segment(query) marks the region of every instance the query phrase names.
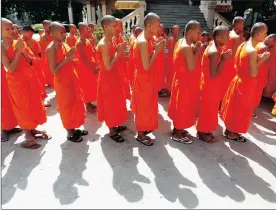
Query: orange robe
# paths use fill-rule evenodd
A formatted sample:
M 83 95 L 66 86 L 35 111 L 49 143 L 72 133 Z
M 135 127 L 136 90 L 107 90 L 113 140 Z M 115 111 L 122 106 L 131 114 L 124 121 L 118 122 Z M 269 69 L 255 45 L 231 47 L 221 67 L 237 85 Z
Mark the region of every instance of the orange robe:
M 154 130 L 158 128 L 158 88 L 155 69 L 156 67 L 154 62 L 151 67 L 146 71 L 143 67 L 142 63 L 140 50 L 138 46 L 138 42 L 136 42 L 134 46 L 134 53 L 135 71 L 133 87 L 133 92 L 132 96 L 131 105 L 132 110 L 135 115 L 136 130 L 141 131 Z M 154 48 L 153 46 L 155 41 L 151 38 L 148 42 L 148 50 L 150 57 L 153 53 Z
M 54 77 L 54 76 L 50 70 L 46 56 L 46 54 L 45 53 L 48 46 L 52 40 L 52 36 L 47 36 L 47 38 L 46 38 L 43 36 L 41 36 L 39 43 L 42 51 L 41 56 L 43 64 L 43 70 L 45 77 L 45 83 L 53 87 Z
M 221 93 L 220 98 L 222 101 L 229 87 L 231 82 L 235 76 L 236 75 L 236 71 L 234 65 L 234 57 L 230 57 L 227 61 L 224 62 L 222 70 L 220 73 L 221 82 L 220 87 Z M 226 50 L 230 49 L 232 50 L 233 44 L 234 43 L 233 39 L 230 38 L 229 42 L 228 43 L 223 49 L 224 51 L 228 51 Z
M 221 111 L 220 115 L 226 126 L 226 128 L 232 132 L 239 133 L 246 133 L 248 130 L 251 121 L 255 103 L 255 95 L 257 83 L 257 77 L 250 77 L 250 71 L 249 58 L 245 48 L 245 42 L 239 46 L 235 58 L 235 65 L 237 69 L 237 74 L 231 83 L 226 94 L 222 104 Z
M 41 94 L 40 84 L 37 76 L 36 75 L 36 71 L 27 61 L 23 55 L 20 58 L 17 68 L 14 72 L 7 72 L 6 79 L 7 77 L 7 83 L 10 91 L 11 101 L 13 108 L 15 116 L 18 121 L 19 126 L 24 129 L 29 130 L 35 129 L 38 125 L 46 123 L 46 111 L 42 101 Z M 12 61 L 14 59 L 16 48 L 16 42 L 15 40 L 8 50 L 7 53 L 8 58 Z M 25 52 L 29 55 L 35 60 L 35 57 L 27 46 L 25 46 Z
M 167 57 L 167 70 L 166 75 L 167 73 L 167 79 L 166 84 L 168 89 L 170 90 L 171 88 L 174 75 L 175 70 L 174 72 L 173 59 L 173 54 L 168 54 Z M 174 53 L 174 51 L 175 47 L 178 41 L 179 40 L 174 39 L 172 45 L 170 41 L 168 44 L 168 48 L 171 48 Z
M 133 55 L 134 55 L 133 49 L 136 39 L 134 37 L 129 41 L 130 43 L 129 56 L 128 65 L 127 74 L 127 78 L 129 82 L 131 88 L 133 88 L 134 72 L 134 59 Z
M 37 58 L 36 61 L 34 63 L 34 68 L 36 69 L 36 73 L 41 85 L 41 91 L 42 99 L 45 99 L 47 96 L 45 86 L 45 77 L 43 69 L 43 63 L 42 59 L 38 56 L 35 57 Z M 34 55 L 41 54 L 41 48 L 39 44 L 36 40 L 32 39 L 32 45 L 30 49 L 31 49 L 34 54 Z
M 105 124 L 110 128 L 119 126 L 123 124 L 128 118 L 126 106 L 126 102 L 123 89 L 119 82 L 120 76 L 118 65 L 114 64 L 113 68 L 110 70 L 106 70 L 103 61 L 102 54 L 98 50 L 98 59 L 100 63 L 100 71 L 98 77 L 97 103 L 97 107 L 98 121 L 102 122 L 105 121 Z M 116 50 L 116 44 L 114 41 L 109 49 L 109 56 L 114 57 Z
M 257 77 L 257 85 L 255 95 L 255 107 L 258 107 L 261 101 L 262 96 L 264 88 L 266 87 L 268 80 L 268 67 L 269 69 L 268 61 L 260 65 Z M 255 47 L 256 49 L 258 54 L 262 54 L 263 52 L 263 50 L 261 48 L 261 43 L 260 43 Z
M 66 39 L 65 43 L 71 48 L 71 47 L 76 46 L 76 45 L 78 38 L 77 36 L 71 37 L 67 36 Z
M 183 54 L 181 48 L 182 41 L 179 41 L 175 48 L 174 56 L 173 60 L 175 68 L 175 73 L 172 85 L 170 102 L 169 105 L 168 115 L 172 120 L 175 128 L 180 130 L 188 128 L 195 124 L 198 111 L 198 107 L 200 95 L 200 81 L 201 75 L 200 62 L 199 57 L 197 61 L 196 67 L 193 71 L 189 71 Z
M 54 76 L 54 86 L 56 93 L 57 102 L 58 110 L 59 111 L 63 126 L 66 129 L 74 129 L 79 127 L 84 124 L 85 112 L 85 108 L 83 100 L 83 96 L 78 77 L 77 73 L 75 69 L 73 61 L 68 61 Z M 58 63 L 62 62 L 65 58 L 70 48 L 69 46 L 63 43 L 59 48 L 56 53 L 56 62 Z
M 275 104 L 272 110 L 272 115 L 276 116 L 276 91 L 273 96 L 272 97 L 272 98 L 275 102 Z
M 127 82 L 126 75 L 126 68 L 127 64 L 126 59 L 124 54 L 123 52 L 121 56 L 116 63 L 117 66 L 118 64 L 118 67 L 116 67 L 119 71 L 119 81 L 121 85 L 123 88 L 124 94 L 126 99 L 130 99 L 131 97 L 129 83 Z M 124 42 L 124 40 L 122 36 L 120 34 L 115 41 L 116 45 L 118 45 Z
M 14 113 L 10 99 L 10 93 L 7 82 L 6 77 L 6 71 L 4 67 L 4 66 L 1 65 L 1 82 L 2 86 L 1 91 L 1 97 L 2 101 L 1 108 L 1 129 L 4 130 L 10 130 L 16 127 L 18 124 L 17 120 L 14 114 Z
M 202 72 L 200 84 L 200 95 L 199 110 L 198 117 L 196 125 L 197 130 L 200 132 L 209 133 L 216 130 L 218 123 L 218 115 L 220 100 L 220 89 L 221 75 L 219 75 L 215 78 L 211 78 L 210 67 L 210 60 L 208 54 L 209 49 L 212 45 L 209 45 L 204 52 L 202 59 L 202 67 L 201 65 Z
M 84 102 L 86 103 L 90 103 L 96 101 L 97 95 L 97 78 L 92 69 L 91 69 L 83 62 L 83 58 L 81 56 L 79 47 L 77 47 L 76 54 L 77 59 L 76 68 L 80 83 L 82 91 L 83 91 Z M 92 62 L 96 68 L 96 61 L 95 57 L 96 52 L 93 49 L 89 40 L 87 38 L 84 48 L 84 52 L 87 59 L 88 60 L 92 61 Z
M 272 52 L 270 54 L 269 66 L 268 75 L 268 80 L 267 85 L 264 90 L 263 95 L 265 97 L 271 98 L 272 96 L 276 91 L 276 49 L 274 48 Z
M 166 63 L 165 56 L 165 52 L 164 50 L 160 52 L 159 52 L 156 58 L 156 73 L 158 89 L 159 91 L 165 88 L 165 61 Z

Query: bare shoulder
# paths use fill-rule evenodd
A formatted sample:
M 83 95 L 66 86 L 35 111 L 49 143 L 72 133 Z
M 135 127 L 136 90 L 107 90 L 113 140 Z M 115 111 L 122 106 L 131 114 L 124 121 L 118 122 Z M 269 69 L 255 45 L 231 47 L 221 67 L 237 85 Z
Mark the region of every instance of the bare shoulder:
M 146 40 L 144 36 L 139 36 L 139 38 L 137 40 L 138 45 L 147 45 L 148 44 L 148 40 Z
M 256 54 L 257 51 L 255 47 L 253 47 L 251 43 L 248 41 L 245 43 L 245 49 L 248 54 Z
M 46 53 L 54 53 L 56 49 L 55 48 L 53 44 L 53 42 L 51 42 L 48 46 L 46 50 Z
M 208 50 L 208 55 L 211 56 L 209 55 L 214 55 L 219 54 L 219 51 L 214 43 L 212 44 L 211 45 Z

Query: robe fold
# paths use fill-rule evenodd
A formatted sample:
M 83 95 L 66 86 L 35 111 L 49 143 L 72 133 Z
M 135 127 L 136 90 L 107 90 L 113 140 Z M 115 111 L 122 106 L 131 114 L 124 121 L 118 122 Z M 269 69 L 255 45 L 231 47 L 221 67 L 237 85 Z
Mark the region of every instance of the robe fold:
M 79 46 L 77 46 L 76 55 L 77 60 L 76 65 L 76 69 L 79 79 L 81 87 L 83 94 L 84 102 L 86 103 L 90 103 L 96 101 L 97 97 L 97 78 L 92 69 L 89 68 L 84 62 L 82 57 L 81 56 Z M 96 53 L 93 49 L 89 40 L 86 40 L 85 45 L 83 48 L 84 49 L 84 53 L 87 59 L 88 60 L 90 60 L 93 64 L 95 68 L 97 66 L 96 61 L 95 56 L 96 58 Z
M 209 45 L 204 52 L 202 59 L 202 67 L 201 65 L 202 73 L 200 83 L 200 95 L 199 110 L 198 117 L 196 125 L 197 131 L 205 133 L 209 133 L 216 130 L 218 123 L 218 115 L 219 107 L 221 96 L 220 88 L 221 80 L 221 75 L 219 75 L 215 78 L 211 78 L 210 65 L 210 60 L 208 55 L 209 49 L 212 45 Z
M 156 71 L 157 83 L 158 89 L 159 91 L 165 88 L 165 62 L 166 62 L 165 58 L 165 54 L 164 50 L 160 52 L 159 52 L 156 59 Z
M 130 45 L 129 52 L 129 57 L 127 69 L 127 79 L 131 88 L 133 88 L 134 72 L 135 68 L 134 67 L 134 54 L 133 50 L 136 39 L 133 36 L 133 38 L 129 40 Z
M 56 93 L 57 102 L 58 110 L 59 111 L 63 126 L 66 129 L 74 129 L 79 127 L 84 124 L 85 114 L 85 108 L 84 104 L 82 91 L 80 85 L 78 76 L 73 61 L 68 61 L 54 76 L 54 86 Z M 69 46 L 63 43 L 58 49 L 56 53 L 56 62 L 61 63 L 65 58 L 70 48 Z
M 167 60 L 166 69 L 167 67 L 166 74 L 166 85 L 169 90 L 171 89 L 172 82 L 173 80 L 174 74 L 175 70 L 174 72 L 173 59 L 173 54 L 168 54 L 167 56 Z M 168 42 L 168 49 L 171 48 L 173 53 L 175 48 L 175 47 L 177 44 L 178 40 L 174 39 L 173 42 L 169 41 Z
M 174 56 L 173 60 L 175 68 L 175 73 L 172 85 L 170 102 L 169 105 L 168 115 L 172 120 L 175 128 L 181 130 L 186 129 L 194 125 L 196 121 L 198 111 L 200 88 L 200 82 L 201 74 L 200 63 L 200 59 L 197 60 L 196 67 L 193 71 L 189 71 L 183 54 L 181 48 L 182 40 L 176 45 L 175 49 Z
M 11 102 L 14 112 L 16 118 L 20 127 L 26 130 L 30 130 L 34 129 L 39 125 L 46 123 L 46 111 L 42 101 L 41 94 L 41 85 L 36 74 L 36 70 L 31 66 L 23 55 L 22 55 L 16 68 L 14 72 L 7 72 L 6 76 L 8 85 L 10 92 L 10 96 Z M 16 48 L 16 42 L 15 40 L 8 50 L 7 53 L 8 58 L 12 61 L 14 59 Z M 25 45 L 25 52 L 29 55 L 35 58 L 30 49 Z
M 97 57 L 99 61 L 100 65 L 100 71 L 98 76 L 97 93 L 97 113 L 98 121 L 102 122 L 104 121 L 106 125 L 110 128 L 119 126 L 123 124 L 128 118 L 126 106 L 126 102 L 123 88 L 120 82 L 120 71 L 115 63 L 111 70 L 107 70 L 104 65 L 102 55 L 100 51 L 98 51 L 98 55 Z M 116 50 L 116 44 L 114 41 L 109 49 L 109 56 L 114 57 Z
M 74 46 L 76 46 L 76 45 L 78 38 L 77 36 L 71 37 L 67 36 L 69 37 L 66 37 L 66 41 L 65 42 L 70 48 Z
M 2 99 L 1 108 L 1 129 L 4 130 L 10 130 L 16 127 L 18 124 L 17 120 L 14 114 L 14 113 L 10 99 L 10 93 L 7 82 L 6 77 L 6 72 L 5 67 L 1 65 L 1 85 L 2 83 L 1 92 L 1 101 Z
M 221 109 L 220 115 L 225 124 L 227 129 L 232 132 L 239 133 L 246 133 L 248 130 L 251 121 L 255 103 L 255 96 L 257 84 L 257 77 L 251 77 L 250 74 L 249 56 L 248 55 L 245 48 L 245 42 L 239 46 L 235 58 L 235 65 L 237 69 L 237 74 L 232 81 L 224 98 Z
M 154 130 L 158 128 L 158 86 L 156 78 L 156 71 L 155 73 L 156 67 L 154 62 L 147 71 L 143 68 L 140 50 L 138 46 L 138 40 L 134 46 L 134 52 L 135 72 L 133 86 L 133 91 L 131 103 L 131 107 L 133 112 L 135 116 L 136 130 L 141 131 Z M 150 57 L 153 53 L 154 40 L 150 39 L 148 42 L 148 50 Z

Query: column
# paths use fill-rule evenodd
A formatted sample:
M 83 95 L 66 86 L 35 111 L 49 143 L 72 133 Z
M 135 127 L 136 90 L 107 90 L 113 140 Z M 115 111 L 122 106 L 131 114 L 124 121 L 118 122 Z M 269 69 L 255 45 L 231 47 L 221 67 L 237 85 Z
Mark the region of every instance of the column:
M 70 0 L 68 6 L 68 11 L 69 23 L 72 24 L 73 24 L 73 12 Z
M 95 4 L 92 4 L 91 7 L 91 11 L 92 17 L 91 15 L 92 21 L 92 22 L 96 23 L 96 14 L 95 16 L 96 12 Z
M 141 0 L 139 3 L 141 12 L 140 13 L 140 17 L 139 26 L 142 27 L 144 26 L 144 19 L 146 7 L 146 2 L 143 0 Z
M 105 16 L 106 14 L 106 1 L 104 0 L 101 1 L 102 5 L 102 15 Z
M 213 28 L 214 19 L 215 15 L 215 10 L 217 3 L 218 2 L 214 0 L 210 0 L 209 2 L 208 0 L 208 9 L 207 16 L 206 20 L 208 28 L 211 29 Z
M 86 0 L 87 14 L 87 23 L 90 23 L 91 21 L 91 11 L 90 0 L 88 0 L 87 2 Z

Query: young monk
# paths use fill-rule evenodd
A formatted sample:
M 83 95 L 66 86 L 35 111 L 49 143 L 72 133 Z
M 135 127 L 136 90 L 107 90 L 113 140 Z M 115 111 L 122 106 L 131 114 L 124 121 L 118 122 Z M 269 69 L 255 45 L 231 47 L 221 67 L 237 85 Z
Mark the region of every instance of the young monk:
M 131 30 L 131 34 L 129 40 L 130 44 L 131 43 L 135 42 L 133 41 L 136 40 L 137 37 L 135 35 L 135 31 L 138 26 L 137 25 L 133 25 Z
M 223 101 L 220 115 L 225 124 L 226 128 L 224 133 L 226 138 L 236 141 L 241 142 L 245 142 L 248 140 L 238 133 L 246 133 L 248 130 L 252 116 L 255 103 L 255 95 L 257 83 L 257 77 L 260 65 L 266 61 L 269 58 L 270 54 L 269 52 L 265 52 L 260 55 L 258 55 L 255 48 L 258 43 L 264 41 L 267 34 L 267 26 L 263 23 L 255 23 L 251 30 L 251 36 L 249 40 L 240 45 L 236 53 L 235 60 L 235 65 L 237 69 L 237 75 L 232 81 Z
M 104 120 L 109 129 L 109 135 L 112 140 L 119 143 L 124 142 L 124 140 L 120 133 L 127 129 L 126 127 L 121 125 L 127 120 L 127 114 L 126 103 L 123 88 L 120 83 L 119 75 L 119 69 L 115 68 L 119 66 L 116 63 L 123 53 L 126 48 L 126 42 L 117 45 L 112 38 L 116 35 L 117 22 L 115 17 L 107 15 L 102 18 L 101 22 L 104 32 L 104 37 L 100 41 L 97 46 L 98 52 L 98 56 L 100 64 L 100 70 L 98 78 L 98 92 L 97 96 L 98 114 L 98 119 L 101 123 Z
M 69 34 L 66 38 L 66 39 L 65 43 L 70 47 L 76 46 L 76 45 L 78 38 L 76 34 L 77 32 L 77 28 L 74 24 L 70 24 L 69 27 Z
M 131 95 L 130 94 L 130 89 L 129 84 L 127 81 L 126 73 L 126 69 L 127 61 L 125 56 L 123 52 L 121 55 L 121 56 L 115 64 L 119 66 L 117 68 L 119 72 L 119 77 L 120 83 L 123 88 L 124 94 L 126 99 L 130 99 Z M 116 35 L 114 37 L 115 43 L 118 45 L 125 42 L 122 35 L 123 31 L 123 25 L 121 20 L 120 19 L 116 19 L 117 21 L 116 31 Z
M 95 28 L 96 25 L 92 23 L 88 24 L 89 29 L 88 33 L 89 31 L 89 38 L 88 38 L 91 44 L 91 47 L 92 45 L 94 52 L 96 48 L 96 38 L 94 34 Z
M 77 143 L 83 141 L 82 136 L 89 134 L 87 131 L 78 129 L 77 128 L 84 124 L 85 113 L 85 109 L 81 90 L 77 74 L 75 70 L 75 65 L 73 59 L 74 58 L 76 49 L 75 46 L 70 49 L 70 48 L 67 44 L 63 43 L 66 38 L 66 34 L 65 27 L 61 24 L 57 22 L 52 22 L 49 27 L 51 34 L 53 38 L 53 42 L 47 47 L 46 54 L 49 65 L 51 71 L 54 76 L 54 86 L 56 93 L 57 100 L 57 104 L 61 119 L 64 127 L 67 131 L 67 140 Z
M 174 25 L 172 28 L 172 32 L 171 36 L 168 37 L 167 46 L 168 50 L 167 61 L 167 86 L 170 91 L 172 83 L 172 82 L 174 74 L 173 59 L 173 55 L 176 43 L 177 43 L 179 34 L 180 34 L 180 27 L 178 25 Z
M 36 70 L 36 74 L 40 82 L 41 94 L 41 96 L 44 101 L 44 105 L 47 107 L 51 106 L 50 105 L 47 101 L 46 99 L 47 97 L 45 86 L 45 76 L 43 70 L 43 65 L 41 57 L 41 48 L 38 42 L 32 38 L 35 31 L 34 30 L 31 26 L 24 26 L 22 29 L 22 38 L 27 45 L 32 51 L 36 58 L 35 63 L 34 61 L 33 66 Z
M 2 101 L 1 108 L 1 142 L 5 142 L 9 140 L 9 136 L 12 134 L 22 132 L 22 129 L 16 127 L 18 124 L 17 120 L 14 114 L 14 113 L 10 99 L 10 93 L 7 82 L 6 77 L 6 71 L 3 65 L 1 65 L 1 82 L 2 86 L 1 91 L 1 97 Z
M 138 36 L 142 33 L 143 29 L 140 27 L 136 27 L 135 29 L 134 36 L 133 38 L 129 40 L 130 44 L 129 53 L 128 68 L 127 77 L 131 88 L 133 89 L 134 73 L 135 68 L 134 67 L 134 46 Z
M 259 106 L 260 104 L 263 92 L 264 89 L 267 84 L 268 80 L 268 73 L 270 61 L 270 59 L 264 63 L 259 66 L 259 69 L 257 77 L 257 85 L 255 95 L 255 108 Z M 266 51 L 271 53 L 270 54 L 272 55 L 274 51 L 275 53 L 274 49 L 276 45 L 276 34 L 271 34 L 265 38 L 264 42 L 261 42 L 256 45 L 256 47 L 255 47 L 258 54 L 261 54 Z
M 46 112 L 41 97 L 41 93 L 38 88 L 39 82 L 34 69 L 32 66 L 32 60 L 34 56 L 31 51 L 26 45 L 22 39 L 15 40 L 16 35 L 14 29 L 12 22 L 7 19 L 3 18 L 1 19 L 2 29 L 2 43 L 1 47 L 2 53 L 2 63 L 7 71 L 6 79 L 7 77 L 7 82 L 10 92 L 10 97 L 14 113 L 19 125 L 25 132 L 26 141 L 20 145 L 21 147 L 29 149 L 35 149 L 40 147 L 41 145 L 37 143 L 36 138 L 41 138 L 45 140 L 52 139 L 45 131 L 40 131 L 36 129 L 37 126 L 46 123 Z
M 201 71 L 200 68 L 200 62 L 198 58 L 200 50 L 200 44 L 196 45 L 197 47 L 192 46 L 192 44 L 197 42 L 199 38 L 200 34 L 200 23 L 193 20 L 188 22 L 185 28 L 185 33 L 184 38 L 179 40 L 179 42 L 176 46 L 173 60 L 175 68 L 175 74 L 172 85 L 172 94 L 170 100 L 168 114 L 173 121 L 174 126 L 172 139 L 180 143 L 189 144 L 193 141 L 188 137 L 190 136 L 188 132 L 184 130 L 194 125 L 196 121 L 197 112 L 199 100 Z
M 160 18 L 157 14 L 153 13 L 149 13 L 144 19 L 144 23 L 145 29 L 137 39 L 134 47 L 135 71 L 132 100 L 131 105 L 132 110 L 135 115 L 135 119 L 136 127 L 138 134 L 136 140 L 147 146 L 151 146 L 154 144 L 151 138 L 147 134 L 154 130 L 158 128 L 158 92 L 157 81 L 155 77 L 156 73 L 156 60 L 158 53 L 164 50 L 165 40 L 161 40 L 161 41 L 154 44 L 154 35 L 157 35 L 160 25 Z
M 225 50 L 231 49 L 232 51 L 232 58 L 228 59 L 224 64 L 223 68 L 221 72 L 221 76 L 220 76 L 222 81 L 220 86 L 221 92 L 221 101 L 222 101 L 227 90 L 232 80 L 235 76 L 236 75 L 236 71 L 234 67 L 234 57 L 238 47 L 244 40 L 240 38 L 241 37 L 237 34 L 242 31 L 243 31 L 244 25 L 245 20 L 241 17 L 238 16 L 234 18 L 232 26 L 233 28 L 231 32 L 230 33 L 230 39 L 228 43 L 225 47 Z
M 16 40 L 20 38 L 20 35 L 19 28 L 17 24 L 13 24 L 14 30 L 15 28 L 15 32 L 16 36 L 15 34 L 16 39 L 15 37 Z
M 217 141 L 211 132 L 216 130 L 218 123 L 218 115 L 220 100 L 221 74 L 221 72 L 225 63 L 232 55 L 232 51 L 233 50 L 229 49 L 223 53 L 223 47 L 228 43 L 229 39 L 229 31 L 228 27 L 224 26 L 217 26 L 213 32 L 213 36 L 214 42 L 207 47 L 203 55 L 202 60 L 202 75 L 200 84 L 201 90 L 200 106 L 199 111 L 196 128 L 197 128 L 197 137 L 202 140 L 208 143 L 213 143 Z
M 96 105 L 93 105 L 92 102 L 95 102 L 97 97 L 97 77 L 96 77 L 98 70 L 97 71 L 97 66 L 95 58 L 96 58 L 96 53 L 93 49 L 89 40 L 88 41 L 89 35 L 89 29 L 87 24 L 83 23 L 79 23 L 78 26 L 79 31 L 80 35 L 80 38 L 76 45 L 76 57 L 78 61 L 76 64 L 76 68 L 83 93 L 84 102 L 86 106 L 86 110 L 90 112 L 93 112 L 97 108 Z
M 52 37 L 50 33 L 49 26 L 51 22 L 52 21 L 46 20 L 44 20 L 42 24 L 43 24 L 44 32 L 44 33 L 41 37 L 39 43 L 42 51 L 41 52 L 41 56 L 43 64 L 43 70 L 45 77 L 45 83 L 50 86 L 53 87 L 53 81 L 54 77 L 50 70 L 48 65 L 48 61 L 46 59 L 46 55 L 45 53 L 48 46 L 52 40 Z

